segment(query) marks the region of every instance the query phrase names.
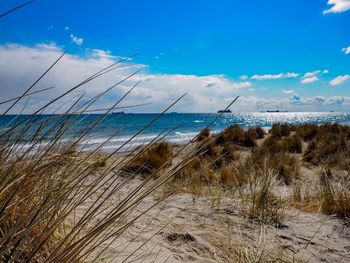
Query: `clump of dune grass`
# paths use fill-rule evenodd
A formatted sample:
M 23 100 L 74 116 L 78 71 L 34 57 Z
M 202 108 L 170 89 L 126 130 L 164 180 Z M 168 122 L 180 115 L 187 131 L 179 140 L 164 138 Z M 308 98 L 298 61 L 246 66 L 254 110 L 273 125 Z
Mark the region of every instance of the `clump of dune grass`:
M 256 151 L 259 149 L 259 152 L 262 154 L 273 155 L 286 152 L 285 151 L 285 150 L 282 146 L 281 142 L 277 139 L 274 137 L 268 136 L 263 142 L 259 148 L 255 149 L 255 153 L 259 153 Z
M 293 134 L 293 135 L 282 139 L 281 142 L 281 146 L 284 151 L 291 153 L 302 153 L 303 149 L 303 145 L 302 140 L 298 134 Z
M 256 128 L 251 128 L 245 131 L 245 130 L 238 125 L 232 125 L 227 128 L 218 134 L 215 138 L 215 144 L 222 145 L 227 144 L 225 143 L 235 144 L 244 147 L 254 147 L 256 144 L 256 139 L 261 138 L 261 131 L 258 132 Z
M 246 161 L 246 166 L 253 166 L 257 169 L 269 169 L 275 171 L 279 179 L 281 179 L 285 184 L 289 185 L 299 174 L 299 168 L 300 164 L 296 156 L 292 156 L 285 150 L 290 150 L 289 148 L 287 149 L 284 143 L 282 143 L 273 137 L 271 137 L 266 139 L 262 145 L 258 148 L 253 149 L 250 157 Z
M 293 193 L 290 199 L 290 200 L 289 204 L 303 211 L 307 212 L 311 212 L 315 213 L 320 211 L 319 202 L 316 197 L 315 194 L 317 191 L 316 186 L 311 186 L 307 184 L 305 184 L 301 181 L 296 181 L 292 186 Z
M 330 170 L 323 167 L 319 172 L 319 179 L 317 184 L 311 187 L 308 185 L 304 185 L 301 183 L 296 183 L 293 187 L 293 191 L 292 204 L 296 207 L 305 211 L 312 212 L 320 212 L 327 215 L 334 215 L 344 219 L 350 219 L 350 180 L 348 175 L 338 178 L 334 178 Z
M 203 152 L 205 156 L 209 156 L 213 159 L 218 159 L 221 161 L 226 161 L 226 163 L 237 159 L 237 153 L 240 147 L 251 148 L 256 146 L 256 140 L 263 138 L 265 134 L 264 130 L 260 127 L 252 127 L 245 130 L 238 125 L 231 125 L 218 134 L 211 136 L 208 129 L 204 129 L 199 135 L 197 139 L 200 143 L 199 149 Z M 223 158 L 219 158 L 220 155 Z
M 272 137 L 279 139 L 282 137 L 289 136 L 291 132 L 291 125 L 287 124 L 283 124 L 277 123 L 279 124 L 273 124 L 272 128 L 269 131 Z
M 239 162 L 235 164 L 231 163 L 222 166 L 218 169 L 217 163 L 209 158 L 205 157 L 196 157 L 187 164 L 184 168 L 177 172 L 175 176 L 168 182 L 167 189 L 171 189 L 180 185 L 184 185 L 177 191 L 182 192 L 191 193 L 197 195 L 209 195 L 212 193 L 230 191 L 239 187 L 247 184 L 248 180 L 247 173 L 243 164 Z M 201 174 L 197 172 L 201 170 Z
M 261 138 L 258 136 L 260 136 L 254 128 L 249 128 L 248 130 L 244 132 L 244 136 L 242 144 L 245 147 L 252 147 L 256 146 L 256 139 Z
M 330 167 L 337 167 L 343 169 L 347 169 L 350 164 L 349 160 L 350 156 L 350 144 L 348 139 L 349 133 L 349 128 L 336 124 L 326 124 L 319 126 L 317 135 L 309 142 L 309 144 L 305 151 L 304 156 L 304 160 L 310 163 L 317 165 L 326 165 Z
M 158 169 L 163 166 L 170 166 L 172 162 L 168 162 L 171 157 L 173 153 L 173 145 L 167 142 L 161 142 L 154 144 L 145 151 L 135 158 L 134 158 L 123 168 L 126 172 L 131 173 L 137 172 L 143 174 L 151 174 Z
M 308 142 L 315 138 L 319 131 L 319 126 L 316 124 L 303 124 L 296 127 L 296 132 L 304 141 Z
M 246 168 L 240 161 L 239 163 L 226 166 L 221 169 L 220 170 L 220 181 L 224 188 L 228 188 L 239 187 L 243 186 L 247 184 L 249 180 L 249 176 L 248 173 L 254 172 Z
M 319 126 L 320 131 L 318 132 L 323 133 L 332 133 L 336 134 L 341 135 L 347 139 L 350 139 L 350 127 L 346 125 L 344 125 L 337 123 L 326 123 Z
M 319 199 L 320 203 L 320 211 L 325 214 L 332 215 L 336 215 L 342 218 L 350 218 L 350 182 L 349 177 L 342 178 L 340 181 L 334 181 L 326 171 L 323 171 L 320 175 L 320 188 L 317 194 L 317 198 Z
M 286 251 L 285 249 L 279 247 L 271 246 L 268 241 L 265 235 L 266 229 L 262 226 L 259 233 L 256 238 L 247 237 L 244 233 L 237 231 L 233 231 L 233 233 L 228 232 L 225 239 L 212 237 L 210 239 L 211 243 L 215 243 L 215 253 L 217 262 L 231 262 L 252 263 L 261 262 L 272 263 L 276 262 L 287 263 L 299 263 L 304 262 L 301 257 L 293 254 L 293 252 Z
M 222 193 L 226 191 L 233 193 L 237 192 L 240 200 L 242 200 L 245 213 L 248 219 L 256 221 L 265 224 L 272 224 L 278 227 L 283 226 L 284 214 L 284 209 L 285 205 L 281 198 L 277 197 L 273 192 L 273 187 L 279 183 L 278 174 L 282 174 L 280 170 L 276 171 L 269 168 L 272 166 L 266 166 L 266 162 L 260 166 L 249 158 L 244 162 L 240 161 L 236 162 L 231 162 L 221 166 L 219 169 L 215 168 L 215 159 L 209 159 L 204 153 L 189 161 L 173 178 L 169 183 L 167 187 L 169 189 L 175 188 L 182 184 L 184 186 L 178 190 L 197 195 L 206 195 L 211 193 L 214 187 L 216 193 L 220 192 Z M 201 173 L 197 172 L 204 169 Z M 275 164 L 275 168 L 278 166 Z
M 1 246 L 1 258 L 4 260 L 18 260 L 25 261 L 31 259 L 38 261 L 45 260 L 50 253 L 50 247 L 60 241 L 58 235 L 64 231 L 69 231 L 70 227 L 63 219 L 61 213 L 66 210 L 64 208 L 68 209 L 71 189 L 69 187 L 77 178 L 77 174 L 72 172 L 72 168 L 81 166 L 81 161 L 79 156 L 79 152 L 74 152 L 67 146 L 51 153 L 47 153 L 43 156 L 37 157 L 21 156 L 21 162 L 15 161 L 11 158 L 3 164 L 3 168 L 0 175 L 3 181 L 0 196 L 0 202 L 3 215 L 0 222 L 1 234 L 2 241 Z M 99 160 L 94 161 L 90 160 L 84 164 L 86 171 L 92 172 L 97 170 L 102 165 Z M 79 183 L 76 187 L 79 189 Z
M 264 138 L 265 134 L 265 131 L 262 127 L 258 126 L 259 127 L 254 127 L 249 129 L 253 129 L 256 135 L 256 139 L 260 139 Z
M 244 130 L 238 125 L 232 125 L 225 129 L 216 136 L 216 140 L 215 143 L 218 144 L 222 144 L 226 142 L 229 143 L 234 143 L 241 144 L 244 138 Z
M 262 145 L 261 144 L 261 149 L 266 151 L 270 154 L 275 154 L 296 153 L 302 153 L 303 147 L 302 141 L 300 137 L 296 134 L 293 134 L 293 135 L 279 139 L 275 137 L 271 136 L 265 139 Z
M 294 135 L 290 138 L 286 137 L 278 139 L 271 136 L 265 139 L 261 146 L 257 145 L 256 140 L 263 138 L 265 134 L 263 129 L 255 127 L 244 130 L 238 125 L 232 125 L 216 135 L 206 137 L 200 140 L 197 149 L 197 158 L 190 161 L 183 171 L 179 172 L 174 179 L 177 183 L 188 179 L 202 164 L 206 164 L 208 168 L 200 177 L 193 178 L 192 183 L 187 184 L 186 191 L 193 188 L 190 192 L 195 193 L 199 193 L 201 188 L 208 188 L 208 186 L 216 186 L 222 189 L 228 189 L 247 184 L 249 173 L 262 174 L 264 170 L 273 170 L 284 183 L 291 184 L 294 178 L 298 176 L 299 167 L 299 163 L 297 158 L 288 154 L 289 153 L 301 152 L 302 143 L 298 135 Z M 251 147 L 251 153 L 244 159 L 240 160 L 240 151 Z M 206 131 L 201 133 L 208 135 Z
M 269 169 L 273 169 L 277 174 L 279 179 L 281 179 L 286 185 L 290 185 L 294 180 L 294 179 L 299 177 L 299 171 L 300 165 L 299 161 L 296 157 L 288 155 L 284 155 L 279 158 L 270 161 L 269 164 L 271 168 Z
M 170 182 L 170 185 L 179 185 L 186 181 L 188 181 L 181 191 L 190 192 L 196 194 L 200 194 L 207 193 L 209 188 L 215 187 L 220 188 L 229 188 L 238 183 L 233 174 L 235 169 L 232 165 L 232 163 L 237 162 L 240 158 L 239 154 L 240 146 L 227 140 L 227 131 L 220 134 L 208 137 L 198 142 L 194 150 L 196 157 L 190 160 L 182 170 L 178 172 Z M 202 169 L 204 166 L 205 168 L 200 175 L 193 176 L 198 171 Z M 241 127 L 231 127 L 234 129 L 239 128 L 241 131 Z M 199 138 L 203 135 L 199 134 Z M 235 138 L 236 134 L 232 136 Z
M 259 126 L 257 127 L 252 127 L 248 128 L 245 132 L 246 133 L 246 137 L 252 138 L 252 139 L 256 140 L 264 138 L 265 134 L 265 133 L 264 129 Z
M 249 164 L 257 167 L 274 170 L 277 175 L 285 184 L 290 185 L 294 179 L 299 176 L 299 169 L 300 163 L 297 157 L 290 154 L 295 154 L 302 153 L 303 149 L 303 144 L 301 139 L 298 134 L 290 132 L 291 128 L 286 124 L 275 124 L 271 132 L 270 136 L 266 138 L 260 146 L 253 149 L 251 156 L 248 160 Z
M 213 168 L 212 163 L 208 159 L 204 158 L 195 157 L 186 164 L 182 169 L 178 171 L 175 175 L 169 182 L 166 189 L 171 189 L 178 188 L 178 192 L 182 192 L 191 193 L 197 195 L 206 195 L 212 191 L 210 191 L 213 186 L 218 186 L 218 181 L 217 172 Z
M 248 177 L 248 182 L 243 192 L 241 190 L 241 198 L 245 207 L 245 212 L 249 219 L 259 222 L 264 223 L 270 223 L 278 227 L 282 227 L 285 215 L 284 211 L 285 207 L 283 200 L 275 195 L 272 191 L 277 182 L 277 177 L 273 170 L 265 170 L 263 175 L 250 174 Z
M 198 157 L 203 159 L 207 159 L 207 161 L 212 162 L 212 167 L 215 169 L 221 169 L 222 165 L 227 164 L 238 159 L 239 146 L 235 144 L 226 141 L 222 141 L 221 139 L 217 140 L 218 136 L 213 136 L 202 140 L 197 146 L 197 151 Z
M 197 195 L 201 195 L 210 193 L 212 188 L 216 188 L 217 190 L 230 188 L 237 184 L 238 182 L 233 174 L 237 169 L 231 164 L 239 160 L 239 149 L 233 144 L 226 143 L 223 145 L 219 145 L 215 143 L 215 138 L 208 138 L 200 142 L 195 148 L 195 157 L 187 161 L 186 165 L 182 169 L 178 171 L 169 183 L 167 188 L 171 189 L 176 186 L 184 184 L 180 191 L 188 192 Z M 201 170 L 201 174 L 197 172 Z
M 210 136 L 210 129 L 206 127 L 206 128 L 202 130 L 199 134 L 197 138 L 197 141 L 201 142 L 202 141 L 209 138 Z

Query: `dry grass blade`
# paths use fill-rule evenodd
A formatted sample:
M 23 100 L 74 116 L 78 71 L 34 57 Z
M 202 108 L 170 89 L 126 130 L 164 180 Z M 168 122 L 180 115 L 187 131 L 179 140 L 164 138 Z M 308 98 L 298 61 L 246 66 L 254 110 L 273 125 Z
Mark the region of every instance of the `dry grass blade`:
M 25 3 L 15 7 L 16 8 L 13 8 L 1 14 L 0 13 L 0 18 L 1 18 L 7 15 L 20 9 L 31 4 L 32 4 L 38 0 L 33 0 L 31 1 L 25 2 Z
M 131 105 L 123 106 L 119 106 L 118 108 L 118 106 L 110 108 L 98 109 L 96 109 L 89 110 L 83 111 L 78 113 L 85 113 L 83 114 L 94 112 L 98 112 L 105 111 L 110 112 L 111 110 L 122 109 L 129 109 L 131 108 L 145 106 L 153 104 L 151 103 L 142 103 L 140 104 Z
M 37 91 L 31 92 L 28 93 L 20 97 L 16 97 L 5 101 L 0 102 L 0 105 L 5 104 L 12 101 L 17 100 L 21 98 L 33 95 L 39 93 L 55 88 L 56 87 L 47 87 L 49 88 L 45 88 Z

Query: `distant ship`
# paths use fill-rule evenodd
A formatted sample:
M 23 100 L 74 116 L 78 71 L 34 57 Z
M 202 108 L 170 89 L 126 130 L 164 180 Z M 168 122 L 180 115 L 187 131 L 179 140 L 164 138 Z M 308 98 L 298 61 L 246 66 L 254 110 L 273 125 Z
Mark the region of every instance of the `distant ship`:
M 265 112 L 270 113 L 285 113 L 289 111 L 287 111 L 273 110 L 268 110 Z
M 233 112 L 229 109 L 225 110 L 220 110 L 216 112 L 218 113 L 231 113 Z
M 112 112 L 112 114 L 124 114 L 124 111 L 120 111 L 122 112 Z

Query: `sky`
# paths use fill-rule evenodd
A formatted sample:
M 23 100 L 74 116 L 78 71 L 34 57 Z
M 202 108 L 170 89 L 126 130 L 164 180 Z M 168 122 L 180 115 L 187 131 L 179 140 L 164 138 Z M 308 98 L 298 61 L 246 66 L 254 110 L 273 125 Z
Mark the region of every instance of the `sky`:
M 228 0 L 194 0 L 190 1 L 102 0 L 98 1 L 82 0 L 39 0 L 32 4 L 0 19 L 0 101 L 18 96 L 32 84 L 39 75 L 67 49 L 67 55 L 35 86 L 34 90 L 55 86 L 50 90 L 31 97 L 25 110 L 33 110 L 49 99 L 62 93 L 95 72 L 121 58 L 137 55 L 119 64 L 118 68 L 86 85 L 67 98 L 60 101 L 60 105 L 68 105 L 84 92 L 86 98 L 91 97 L 138 71 L 138 73 L 117 86 L 96 102 L 94 108 L 109 107 L 137 82 L 142 81 L 122 103 L 126 105 L 151 103 L 145 106 L 128 109 L 133 112 L 160 112 L 183 94 L 188 93 L 172 110 L 182 112 L 215 112 L 224 107 L 239 94 L 239 100 L 232 107 L 233 112 L 245 112 L 271 110 L 306 111 L 350 111 L 350 0 L 283 0 L 252 0 L 248 1 Z M 22 3 L 18 0 L 3 0 L 0 6 L 0 14 Z M 20 104 L 12 111 L 20 111 Z

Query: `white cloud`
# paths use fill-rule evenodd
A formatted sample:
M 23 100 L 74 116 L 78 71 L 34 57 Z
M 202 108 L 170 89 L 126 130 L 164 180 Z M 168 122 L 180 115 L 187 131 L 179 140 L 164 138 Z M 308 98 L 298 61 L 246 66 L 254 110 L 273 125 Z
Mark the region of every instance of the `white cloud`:
M 346 107 L 350 105 L 350 97 L 336 96 L 329 97 L 319 96 L 316 96 L 312 97 L 299 97 L 298 101 L 298 105 L 302 105 L 307 106 L 307 105 L 312 106 L 323 106 L 321 107 L 327 106 L 325 107 L 330 106 L 335 107 L 344 106 Z
M 252 87 L 252 83 L 248 81 L 233 81 L 223 75 L 210 75 L 204 76 L 173 74 L 154 74 L 146 72 L 147 66 L 140 64 L 131 64 L 127 62 L 122 62 L 117 69 L 90 82 L 79 89 L 81 94 L 82 90 L 86 90 L 86 97 L 90 98 L 121 80 L 130 74 L 140 69 L 144 70 L 117 87 L 98 101 L 95 107 L 105 108 L 116 100 L 138 81 L 142 80 L 141 84 L 135 89 L 125 102 L 127 105 L 148 102 L 153 104 L 142 108 L 136 108 L 132 111 L 151 112 L 160 112 L 182 94 L 189 92 L 174 110 L 185 112 L 215 112 L 222 107 L 227 98 L 233 98 L 241 92 L 246 92 Z M 49 45 L 42 44 L 31 47 L 20 45 L 12 45 L 0 46 L 0 79 L 1 87 L 7 91 L 0 93 L 0 101 L 15 97 L 25 90 L 56 59 L 61 55 L 62 50 L 53 43 Z M 35 89 L 36 90 L 52 86 L 57 86 L 54 90 L 38 94 L 32 98 L 27 112 L 31 112 L 41 104 L 64 92 L 91 75 L 114 62 L 115 56 L 108 51 L 93 49 L 90 54 L 82 57 L 67 54 L 62 59 L 39 83 Z
M 297 94 L 292 90 L 284 90 L 283 93 L 290 94 L 290 98 L 265 98 L 247 95 L 255 88 L 250 81 L 234 81 L 223 75 L 208 75 L 204 76 L 175 74 L 155 74 L 147 72 L 148 67 L 141 64 L 131 64 L 127 61 L 119 64 L 120 67 L 94 80 L 80 88 L 74 95 L 76 97 L 85 91 L 85 100 L 103 91 L 137 70 L 143 69 L 143 71 L 117 87 L 97 101 L 93 108 L 105 108 L 110 106 L 124 94 L 132 86 L 138 81 L 142 81 L 138 87 L 127 97 L 123 105 L 128 105 L 151 102 L 151 105 L 132 109 L 133 112 L 160 112 L 168 106 L 181 95 L 188 92 L 187 96 L 171 110 L 182 112 L 215 112 L 225 106 L 237 95 L 244 94 L 233 106 L 232 110 L 242 112 L 272 109 L 283 109 L 291 111 L 336 110 L 347 110 L 350 105 L 350 98 L 338 96 L 328 97 L 317 96 L 313 97 L 303 97 Z M 56 44 L 42 44 L 31 47 L 20 45 L 13 45 L 0 46 L 0 80 L 1 86 L 0 101 L 15 97 L 22 93 L 29 86 L 61 55 L 62 51 Z M 103 68 L 113 63 L 116 57 L 109 51 L 94 49 L 88 55 L 81 57 L 68 54 L 38 83 L 34 90 L 55 86 L 56 88 L 44 93 L 37 94 L 31 98 L 26 112 L 32 112 L 44 103 L 69 89 Z M 68 107 L 72 96 L 63 99 L 51 108 L 51 112 L 59 106 L 63 105 Z M 20 111 L 20 106 L 12 112 Z M 262 88 L 256 86 L 257 90 Z
M 304 84 L 307 84 L 315 82 L 319 80 L 320 79 L 316 76 L 312 76 L 314 77 L 310 77 L 302 79 L 302 81 L 300 81 Z
M 40 48 L 46 50 L 50 50 L 57 51 L 57 45 L 56 43 L 52 41 L 53 42 L 47 43 L 49 44 L 45 43 L 41 43 L 36 45 L 37 48 Z M 8 47 L 16 47 L 16 45 L 8 45 Z
M 271 80 L 278 79 L 291 78 L 295 78 L 299 76 L 299 74 L 295 73 L 281 73 L 279 74 L 272 74 L 258 75 L 254 75 L 250 78 L 257 80 Z
M 117 58 L 117 56 L 113 56 L 111 53 L 111 51 L 107 50 L 108 51 L 97 49 L 92 49 L 92 56 L 102 59 L 113 59 Z
M 319 75 L 323 74 L 327 74 L 330 72 L 326 69 L 324 70 L 317 70 L 310 72 L 305 73 L 302 77 L 301 83 L 306 84 L 315 82 L 319 80 L 318 74 Z
M 0 46 L 0 78 L 1 88 L 7 91 L 0 94 L 0 100 L 16 97 L 32 84 L 62 53 L 61 49 L 52 43 L 50 44 L 40 44 L 33 47 L 12 44 L 4 46 Z M 83 58 L 66 54 L 48 74 L 36 85 L 35 90 L 55 86 L 56 88 L 32 97 L 32 107 L 27 110 L 33 110 L 35 103 L 41 104 L 64 92 L 93 74 L 113 63 L 113 60 L 109 58 L 103 58 L 93 55 Z M 86 90 L 86 96 L 89 97 L 93 96 L 119 81 L 129 74 L 145 66 L 141 65 L 133 65 L 129 67 L 124 63 L 121 67 L 106 74 L 94 80 L 80 88 L 77 93 L 81 94 L 83 90 Z M 124 87 L 120 86 L 115 89 L 110 93 L 114 98 L 124 92 Z M 110 102 L 112 98 L 107 96 L 101 100 L 101 106 L 105 106 L 104 103 Z
M 350 46 L 346 47 L 340 50 L 343 52 L 347 55 L 350 54 Z
M 257 74 L 252 76 L 251 79 L 260 80 L 270 80 L 283 79 L 292 78 L 296 78 L 300 75 L 297 73 L 292 72 L 288 73 L 271 74 L 257 75 Z M 318 70 L 310 72 L 305 73 L 301 78 L 302 78 L 302 81 L 301 82 L 305 84 L 307 83 L 311 83 L 319 80 L 319 77 L 318 79 L 317 75 L 322 74 L 326 74 L 329 72 L 327 69 L 322 71 L 320 70 Z M 239 78 L 244 79 L 246 76 L 247 78 L 249 77 L 244 75 Z
M 66 25 L 64 29 L 66 30 L 69 30 L 69 27 L 67 26 Z
M 305 73 L 303 77 L 301 78 L 310 78 L 315 76 L 320 73 L 322 72 L 319 70 L 315 70 L 317 71 L 309 72 Z
M 164 52 L 163 52 L 158 55 L 154 56 L 154 59 L 158 59 L 157 60 L 161 58 L 163 55 L 164 57 Z
M 247 80 L 249 77 L 246 75 L 241 75 L 240 78 L 242 80 Z
M 330 81 L 330 85 L 332 86 L 336 86 L 341 84 L 348 80 L 349 78 L 350 80 L 350 75 L 342 75 L 344 76 L 339 76 Z
M 292 94 L 296 92 L 293 90 L 283 90 L 283 93 L 286 94 Z
M 241 96 L 236 105 L 233 105 L 233 108 L 241 109 L 245 109 L 245 111 L 263 111 L 267 110 L 276 109 L 292 111 L 328 111 L 332 110 L 337 111 L 347 111 L 350 104 L 350 97 L 337 96 L 327 97 L 320 96 L 308 97 L 302 97 L 299 95 L 295 94 L 289 98 L 266 98 L 251 96 Z
M 328 0 L 328 2 L 327 4 L 332 6 L 332 7 L 324 11 L 323 14 L 334 13 L 339 13 L 344 12 L 350 9 L 350 0 Z
M 70 37 L 73 42 L 77 45 L 82 45 L 84 41 L 84 40 L 83 38 L 79 38 L 75 36 L 72 34 L 70 34 Z

